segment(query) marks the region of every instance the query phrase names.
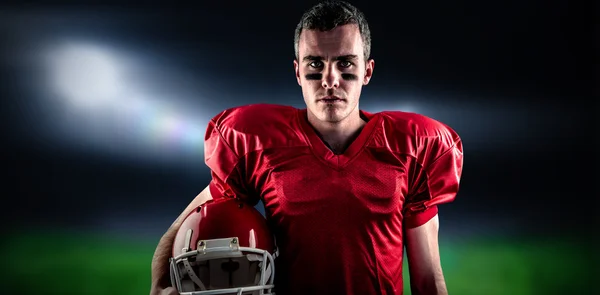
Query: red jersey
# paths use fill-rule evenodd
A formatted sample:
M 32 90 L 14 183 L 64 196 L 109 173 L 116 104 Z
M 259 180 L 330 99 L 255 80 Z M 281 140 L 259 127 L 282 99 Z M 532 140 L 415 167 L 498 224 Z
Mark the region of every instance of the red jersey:
M 205 158 L 212 175 L 210 190 L 213 197 L 238 197 L 254 205 L 262 199 L 267 218 L 272 227 L 280 253 L 276 260 L 275 286 L 277 294 L 357 294 L 403 294 L 402 270 L 403 262 L 403 229 L 422 225 L 437 214 L 437 205 L 452 201 L 457 193 L 462 169 L 462 144 L 458 135 L 449 126 L 419 114 L 391 111 L 372 113 L 361 111 L 361 116 L 368 121 L 360 133 L 343 154 L 336 155 L 327 146 L 307 121 L 307 110 L 285 106 L 259 104 L 226 109 L 211 120 L 206 133 Z

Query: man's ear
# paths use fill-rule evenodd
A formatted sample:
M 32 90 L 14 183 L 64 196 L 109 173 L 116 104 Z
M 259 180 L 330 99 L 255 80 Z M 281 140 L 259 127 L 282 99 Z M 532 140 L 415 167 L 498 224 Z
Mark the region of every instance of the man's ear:
M 374 63 L 375 63 L 373 59 L 369 59 L 366 63 L 365 68 L 365 75 L 363 79 L 363 85 L 367 85 L 372 77 L 374 68 Z
M 299 66 L 300 66 L 297 60 L 295 58 L 294 61 L 293 60 L 295 74 L 297 81 L 298 85 L 302 86 L 301 85 L 301 81 L 299 71 Z

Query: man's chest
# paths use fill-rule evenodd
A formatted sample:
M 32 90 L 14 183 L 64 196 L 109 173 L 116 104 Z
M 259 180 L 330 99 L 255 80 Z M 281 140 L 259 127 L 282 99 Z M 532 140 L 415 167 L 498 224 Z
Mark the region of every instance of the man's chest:
M 401 210 L 408 188 L 409 170 L 404 163 L 375 151 L 365 150 L 342 167 L 333 167 L 309 151 L 303 152 L 296 152 L 294 156 L 285 157 L 277 154 L 265 154 L 262 162 L 264 166 L 255 170 L 261 175 L 256 175 L 255 179 L 260 179 L 256 188 L 261 196 L 267 210 L 271 213 L 272 217 L 303 218 L 325 214 L 339 221 L 346 221 L 361 217 L 379 219 L 398 214 Z

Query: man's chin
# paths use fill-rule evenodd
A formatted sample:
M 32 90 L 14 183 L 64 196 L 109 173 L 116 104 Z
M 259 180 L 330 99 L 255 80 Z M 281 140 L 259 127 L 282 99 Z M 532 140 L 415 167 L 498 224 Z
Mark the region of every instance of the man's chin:
M 323 109 L 321 116 L 320 116 L 323 121 L 331 123 L 336 123 L 342 121 L 345 116 L 343 110 L 339 109 L 325 109 L 324 111 Z
M 313 114 L 319 121 L 331 123 L 336 123 L 342 121 L 346 116 L 346 107 L 328 105 L 330 106 L 319 106 L 313 107 L 311 111 Z

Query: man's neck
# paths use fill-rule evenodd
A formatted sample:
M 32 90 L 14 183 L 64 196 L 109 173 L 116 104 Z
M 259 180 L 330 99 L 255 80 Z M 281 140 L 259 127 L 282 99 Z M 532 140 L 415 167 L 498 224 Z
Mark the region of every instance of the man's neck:
M 357 110 L 343 120 L 338 122 L 326 122 L 318 120 L 318 119 L 310 114 L 308 116 L 308 120 L 321 138 L 335 154 L 342 154 L 360 133 L 362 129 L 366 124 L 365 120 L 362 119 L 358 110 Z

